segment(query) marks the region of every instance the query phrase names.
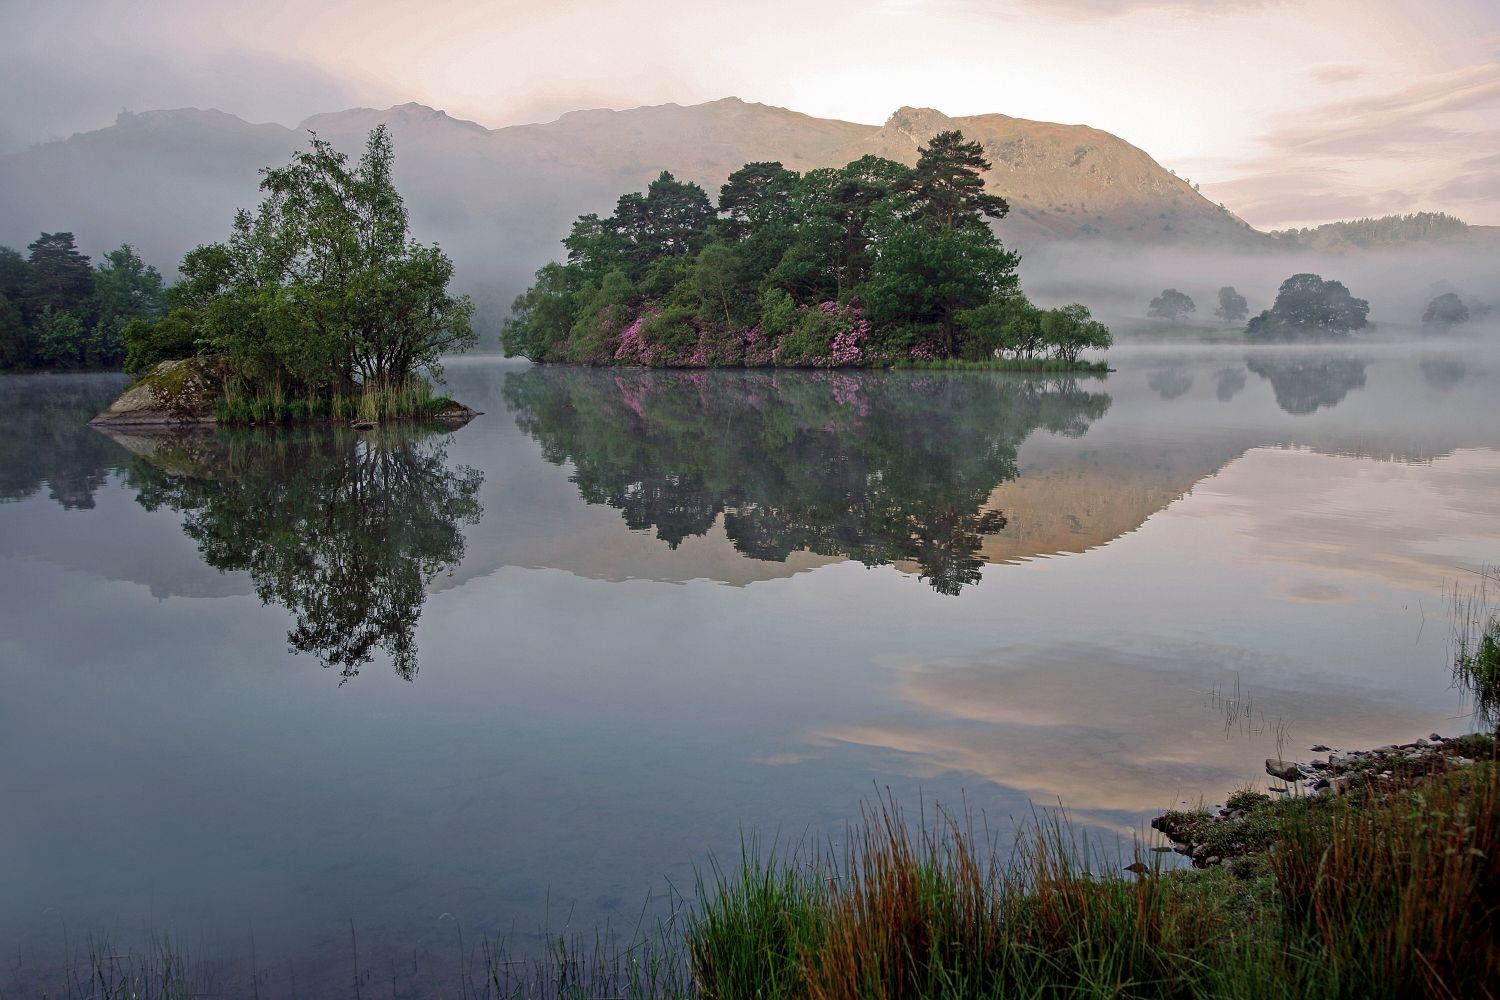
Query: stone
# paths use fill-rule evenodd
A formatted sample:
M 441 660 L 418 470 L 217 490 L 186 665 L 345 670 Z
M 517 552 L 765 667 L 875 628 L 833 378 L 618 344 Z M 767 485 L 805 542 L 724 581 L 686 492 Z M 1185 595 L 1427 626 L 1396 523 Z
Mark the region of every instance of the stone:
M 97 426 L 170 426 L 188 424 L 212 424 L 215 420 L 215 406 L 222 392 L 224 373 L 222 361 L 214 356 L 162 361 L 125 390 L 117 400 L 89 422 Z
M 1267 758 L 1265 762 L 1266 772 L 1271 776 L 1287 781 L 1296 781 L 1302 779 L 1302 772 L 1296 764 L 1275 758 Z

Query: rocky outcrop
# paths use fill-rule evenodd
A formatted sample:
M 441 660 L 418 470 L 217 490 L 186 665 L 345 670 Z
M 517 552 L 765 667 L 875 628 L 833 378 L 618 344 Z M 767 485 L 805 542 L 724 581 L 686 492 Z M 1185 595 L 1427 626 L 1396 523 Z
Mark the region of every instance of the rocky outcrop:
M 163 361 L 133 384 L 104 411 L 90 421 L 93 425 L 114 427 L 169 426 L 215 423 L 215 403 L 222 393 L 223 363 L 213 356 Z

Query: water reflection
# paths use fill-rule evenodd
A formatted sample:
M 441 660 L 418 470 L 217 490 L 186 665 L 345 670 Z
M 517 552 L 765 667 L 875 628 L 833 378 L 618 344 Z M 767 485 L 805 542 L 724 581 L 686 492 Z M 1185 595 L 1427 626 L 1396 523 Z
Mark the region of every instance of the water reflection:
M 1429 386 L 1442 392 L 1452 391 L 1468 374 L 1468 366 L 1463 360 L 1453 357 L 1435 356 L 1422 358 L 1419 364 L 1425 382 Z
M 1175 367 L 1152 373 L 1148 378 L 1148 384 L 1163 400 L 1170 401 L 1187 393 L 1193 385 L 1193 377 L 1183 369 Z
M 1246 368 L 1235 366 L 1221 368 L 1215 373 L 1216 385 L 1216 398 L 1222 402 L 1229 402 L 1244 389 L 1247 383 Z
M 1037 428 L 1077 437 L 1108 410 L 1110 397 L 1070 379 L 780 373 L 660 373 L 538 368 L 508 376 L 503 391 L 520 427 L 540 443 L 549 462 L 574 464 L 574 480 L 584 501 L 618 508 L 632 529 L 654 529 L 657 538 L 674 548 L 687 537 L 705 535 L 722 515 L 725 532 L 736 550 L 749 558 L 781 562 L 797 551 L 850 558 L 869 566 L 912 562 L 935 591 L 953 596 L 980 579 L 983 542 L 1006 526 L 1004 513 L 985 506 L 996 485 L 1017 477 L 1016 449 Z
M 4 376 L 0 394 L 0 453 L 0 502 L 20 500 L 32 496 L 46 486 L 50 497 L 66 509 L 86 510 L 94 507 L 96 491 L 107 481 L 109 472 L 123 467 L 125 457 L 108 440 L 90 431 L 84 424 L 116 398 L 126 378 L 88 375 Z
M 1289 354 L 1279 355 L 1253 356 L 1246 360 L 1249 370 L 1271 382 L 1277 403 L 1285 412 L 1295 415 L 1311 414 L 1320 408 L 1337 406 L 1351 391 L 1365 387 L 1366 381 L 1366 361 L 1348 356 Z
M 110 435 L 136 455 L 126 477 L 147 511 L 165 507 L 183 514 L 183 531 L 196 542 L 206 563 L 222 571 L 248 571 L 262 603 L 285 606 L 296 618 L 287 640 L 294 651 L 314 655 L 324 667 L 337 667 L 346 680 L 383 649 L 400 677 L 411 680 L 418 670 L 415 634 L 428 583 L 464 556 L 462 525 L 476 523 L 483 510 L 476 496 L 483 478 L 477 469 L 449 466 L 442 435 L 419 428 L 383 428 L 364 435 L 341 428 L 296 431 L 200 432 L 169 435 Z

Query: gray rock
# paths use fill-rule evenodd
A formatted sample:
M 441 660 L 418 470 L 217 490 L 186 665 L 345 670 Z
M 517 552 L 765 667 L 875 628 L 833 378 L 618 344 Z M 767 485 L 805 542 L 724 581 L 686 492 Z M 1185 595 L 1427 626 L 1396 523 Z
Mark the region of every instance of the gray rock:
M 1301 780 L 1302 773 L 1299 767 L 1294 763 L 1275 758 L 1267 758 L 1265 762 L 1265 768 L 1268 775 L 1287 781 L 1294 781 Z
M 170 426 L 188 424 L 212 424 L 215 420 L 214 408 L 222 390 L 224 376 L 221 362 L 217 358 L 199 357 L 161 362 L 131 386 L 103 412 L 89 422 L 95 425 L 112 426 Z

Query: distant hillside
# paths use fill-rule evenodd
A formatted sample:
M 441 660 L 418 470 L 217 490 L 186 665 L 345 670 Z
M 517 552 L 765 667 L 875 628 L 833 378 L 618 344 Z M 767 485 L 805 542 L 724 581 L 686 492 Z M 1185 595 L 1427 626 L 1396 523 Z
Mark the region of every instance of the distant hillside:
M 936 132 L 955 127 L 982 143 L 994 165 L 987 178 L 989 189 L 1011 200 L 1013 213 L 998 225 L 1002 239 L 1023 249 L 1062 240 L 1231 246 L 1261 246 L 1272 242 L 1159 166 L 1149 155 L 1115 136 L 1083 126 L 1059 125 L 993 115 L 952 119 L 930 109 L 902 108 L 882 127 L 827 120 L 731 98 L 701 105 L 573 112 L 551 123 L 491 130 L 415 103 L 383 110 L 355 109 L 315 116 L 294 129 L 249 123 L 218 111 L 182 110 L 120 115 L 115 125 L 0 158 L 0 243 L 23 248 L 40 230 L 73 230 L 85 251 L 95 254 L 129 240 L 156 264 L 171 268 L 191 246 L 224 237 L 234 210 L 256 203 L 259 168 L 285 162 L 311 129 L 351 152 L 377 122 L 389 124 L 396 142 L 397 176 L 419 238 L 439 241 L 455 259 L 462 283 L 479 294 L 482 308 L 494 315 L 520 289 L 537 266 L 560 253 L 558 242 L 580 213 L 610 209 L 620 193 L 641 188 L 664 168 L 715 193 L 730 172 L 751 160 L 776 159 L 799 171 L 845 163 L 869 152 L 914 164 L 919 148 Z
M 1459 219 L 1443 213 L 1422 212 L 1411 214 L 1330 223 L 1313 228 L 1274 231 L 1269 235 L 1284 243 L 1315 250 L 1379 249 L 1442 242 L 1488 242 L 1493 239 L 1493 227 L 1471 227 Z

